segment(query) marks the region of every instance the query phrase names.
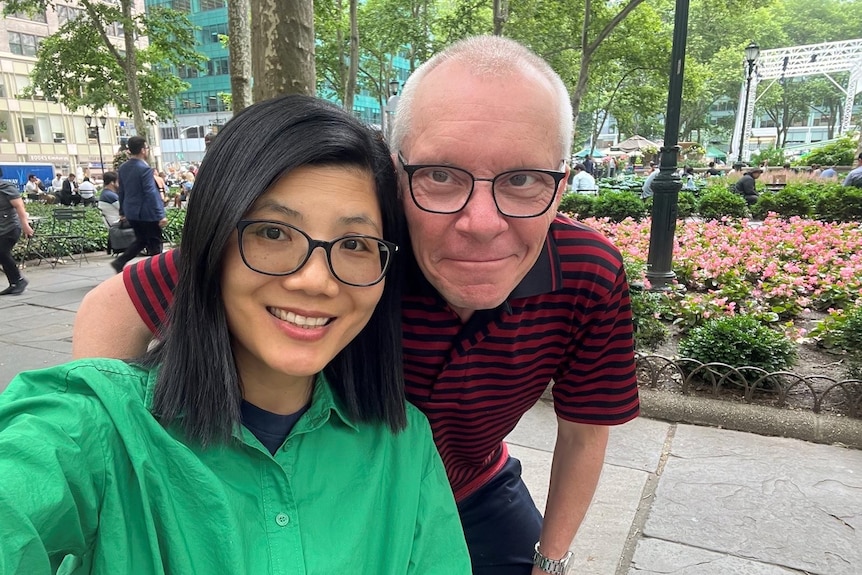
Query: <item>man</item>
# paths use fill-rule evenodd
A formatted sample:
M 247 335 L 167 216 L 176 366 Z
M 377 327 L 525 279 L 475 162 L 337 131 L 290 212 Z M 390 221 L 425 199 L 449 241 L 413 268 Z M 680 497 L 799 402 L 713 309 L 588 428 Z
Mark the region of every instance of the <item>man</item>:
M 145 248 L 150 256 L 162 253 L 162 229 L 167 223 L 164 205 L 153 178 L 152 170 L 145 160 L 150 148 L 142 136 L 133 136 L 128 140 L 129 159 L 119 167 L 119 187 L 120 214 L 127 220 L 135 233 L 135 241 L 117 258 L 110 264 L 118 274 L 128 261 L 135 257 Z
M 820 173 L 819 177 L 822 179 L 830 179 L 834 180 L 837 179 L 838 174 L 834 166 L 829 166 Z
M 58 171 L 55 175 L 55 177 L 52 181 L 51 186 L 51 190 L 50 190 L 53 194 L 58 195 L 62 189 L 63 183 L 63 177 L 62 172 Z
M 739 179 L 736 183 L 734 187 L 735 192 L 743 196 L 747 204 L 750 206 L 755 204 L 759 198 L 759 194 L 756 189 L 755 180 L 759 178 L 763 171 L 761 167 L 755 167 Z
M 25 185 L 25 197 L 30 200 L 38 200 L 42 192 L 42 184 L 35 174 L 28 174 L 28 180 Z
M 862 188 L 862 153 L 860 153 L 857 158 L 857 167 L 849 173 L 843 183 L 844 186 L 850 186 L 855 187 Z
M 642 200 L 646 200 L 648 198 L 653 196 L 654 192 L 652 188 L 652 184 L 655 179 L 658 175 L 660 171 L 651 163 L 650 166 L 650 171 L 647 177 L 642 186 L 642 191 L 640 196 Z
M 591 156 L 592 155 L 587 155 L 583 163 L 584 171 L 589 174 L 595 176 L 595 162 Z
M 476 575 L 535 575 L 558 572 L 593 496 L 603 462 L 609 427 L 637 417 L 638 409 L 628 288 L 620 254 L 597 232 L 556 214 L 568 170 L 563 160 L 570 153 L 572 136 L 571 108 L 564 84 L 545 62 L 514 41 L 493 36 L 462 40 L 415 70 L 402 92 L 391 140 L 412 246 L 408 286 L 402 301 L 407 397 L 427 415 L 454 491 Z M 76 320 L 73 353 L 76 357 L 110 354 L 128 358 L 144 350 L 154 327 L 164 316 L 167 292 L 174 283 L 176 251 L 139 263 L 86 295 Z M 552 381 L 558 428 L 544 523 L 521 479 L 519 461 L 509 457 L 503 439 Z M 105 301 L 110 301 L 113 322 L 102 322 Z
M 587 172 L 584 164 L 578 163 L 573 168 L 575 173 L 572 182 L 572 191 L 578 193 L 593 195 L 598 195 L 598 188 L 596 184 L 595 179 L 592 175 Z
M 91 181 L 89 177 L 85 176 L 79 186 L 78 190 L 82 206 L 89 206 L 95 204 L 95 197 L 96 187 Z
M 109 171 L 103 174 L 103 188 L 99 197 L 98 206 L 104 216 L 109 227 L 113 226 L 120 221 L 120 209 L 117 180 L 117 172 Z
M 75 173 L 70 173 L 66 180 L 63 181 L 59 199 L 60 203 L 67 206 L 77 206 L 80 202 L 80 197 L 78 194 L 78 189 Z
M 708 177 L 716 176 L 720 176 L 721 174 L 721 170 L 717 169 L 714 161 L 710 161 L 708 165 L 708 169 L 706 173 L 707 173 Z

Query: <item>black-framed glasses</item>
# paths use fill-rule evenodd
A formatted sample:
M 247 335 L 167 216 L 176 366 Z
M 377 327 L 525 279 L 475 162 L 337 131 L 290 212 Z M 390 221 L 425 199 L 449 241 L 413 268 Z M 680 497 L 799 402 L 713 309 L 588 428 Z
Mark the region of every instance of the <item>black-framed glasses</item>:
M 266 220 L 240 220 L 237 225 L 239 248 L 242 259 L 246 266 L 259 273 L 274 276 L 285 276 L 295 273 L 304 266 L 311 256 L 314 249 L 319 247 L 324 249 L 330 272 L 337 280 L 347 285 L 358 287 L 367 287 L 378 283 L 383 279 L 391 264 L 393 255 L 399 249 L 396 244 L 376 237 L 359 234 L 350 234 L 329 241 L 315 240 L 299 228 L 282 222 Z
M 407 175 L 411 196 L 416 206 L 426 212 L 442 214 L 454 214 L 464 209 L 470 199 L 477 181 L 491 182 L 493 198 L 498 211 L 505 216 L 515 218 L 531 218 L 544 214 L 553 203 L 558 187 L 565 177 L 565 171 L 534 169 L 522 169 L 503 172 L 491 178 L 478 178 L 466 170 L 452 166 L 429 164 L 408 164 L 399 150 L 398 159 Z

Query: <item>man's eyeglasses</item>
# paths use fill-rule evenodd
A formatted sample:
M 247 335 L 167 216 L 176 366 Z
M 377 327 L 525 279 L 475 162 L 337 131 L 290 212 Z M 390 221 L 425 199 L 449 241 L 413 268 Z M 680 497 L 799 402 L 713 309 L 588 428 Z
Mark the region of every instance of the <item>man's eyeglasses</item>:
M 364 287 L 379 283 L 384 277 L 398 248 L 396 244 L 371 236 L 359 234 L 346 235 L 329 241 L 315 240 L 298 228 L 281 222 L 264 220 L 240 220 L 237 225 L 240 254 L 246 266 L 259 273 L 275 276 L 285 276 L 295 273 L 304 266 L 311 256 L 314 249 L 321 247 L 325 252 L 330 271 L 335 278 L 346 285 Z
M 417 207 L 427 212 L 442 214 L 451 214 L 459 212 L 467 205 L 477 181 L 491 182 L 493 199 L 498 210 L 504 216 L 516 218 L 529 218 L 538 216 L 546 212 L 552 204 L 559 186 L 565 176 L 565 172 L 539 169 L 522 169 L 503 172 L 491 178 L 476 178 L 470 172 L 456 167 L 430 164 L 408 165 L 400 151 L 397 157 L 407 175 L 411 196 Z

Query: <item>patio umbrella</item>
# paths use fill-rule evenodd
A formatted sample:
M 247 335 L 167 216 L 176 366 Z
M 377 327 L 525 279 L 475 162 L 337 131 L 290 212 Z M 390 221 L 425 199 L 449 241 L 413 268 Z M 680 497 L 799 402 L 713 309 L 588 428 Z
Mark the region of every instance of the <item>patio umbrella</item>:
M 584 147 L 579 151 L 572 156 L 579 158 L 584 158 L 588 155 L 592 155 L 593 158 L 602 158 L 606 155 L 597 148 L 594 148 L 590 154 L 590 148 Z
M 711 158 L 715 160 L 722 160 L 722 161 L 726 160 L 726 153 L 719 149 L 713 146 L 709 146 L 706 151 L 706 156 Z
M 653 148 L 657 150 L 660 146 L 656 143 L 651 141 L 644 137 L 637 135 L 635 135 L 619 143 L 616 147 L 620 150 L 626 152 L 639 152 L 649 148 Z

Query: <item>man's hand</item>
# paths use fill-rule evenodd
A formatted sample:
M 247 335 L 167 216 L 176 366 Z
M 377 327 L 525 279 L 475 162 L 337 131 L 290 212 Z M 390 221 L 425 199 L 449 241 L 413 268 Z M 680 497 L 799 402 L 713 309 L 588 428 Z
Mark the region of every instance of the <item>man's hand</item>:
M 168 223 L 168 222 L 167 218 L 162 218 L 159 222 L 159 227 L 162 228 L 166 227 Z

